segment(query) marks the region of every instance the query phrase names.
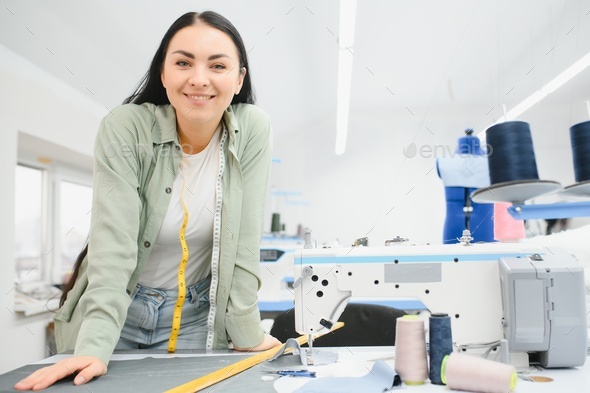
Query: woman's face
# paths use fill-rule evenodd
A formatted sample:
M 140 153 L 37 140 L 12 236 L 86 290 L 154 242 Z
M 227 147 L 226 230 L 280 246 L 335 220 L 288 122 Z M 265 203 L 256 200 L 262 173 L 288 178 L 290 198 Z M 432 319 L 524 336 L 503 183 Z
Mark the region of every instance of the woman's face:
M 195 127 L 217 127 L 224 112 L 230 104 L 234 95 L 240 92 L 246 70 L 240 68 L 240 63 L 237 48 L 229 36 L 221 31 L 203 23 L 180 29 L 169 43 L 161 75 L 162 82 L 166 90 L 169 101 L 175 109 L 179 126 L 185 132 Z

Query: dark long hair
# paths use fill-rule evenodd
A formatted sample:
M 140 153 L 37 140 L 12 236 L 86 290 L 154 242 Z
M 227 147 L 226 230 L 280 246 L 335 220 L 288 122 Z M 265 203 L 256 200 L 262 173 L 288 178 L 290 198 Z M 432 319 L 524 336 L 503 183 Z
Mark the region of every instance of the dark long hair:
M 255 98 L 251 81 L 251 72 L 249 67 L 246 49 L 240 34 L 230 21 L 218 13 L 211 11 L 206 11 L 201 13 L 195 12 L 190 12 L 183 15 L 176 20 L 170 27 L 164 36 L 153 58 L 150 66 L 147 72 L 142 79 L 133 94 L 123 101 L 124 104 L 131 103 L 139 104 L 146 103 L 151 103 L 157 105 L 163 105 L 170 104 L 164 87 L 161 80 L 161 74 L 163 69 L 163 65 L 168 47 L 171 40 L 179 30 L 196 24 L 200 22 L 204 23 L 225 33 L 232 39 L 237 49 L 240 62 L 240 69 L 244 68 L 247 70 L 240 93 L 234 96 L 231 104 L 240 103 L 244 103 L 255 104 Z
M 74 264 L 72 274 L 68 280 L 65 284 L 63 288 L 59 303 L 59 307 L 62 307 L 66 299 L 69 292 L 73 287 L 78 276 L 81 264 L 88 252 L 88 242 L 86 244 L 81 252 L 78 256 Z
M 149 69 L 140 82 L 134 93 L 123 101 L 124 104 L 131 103 L 137 104 L 150 103 L 157 105 L 163 105 L 170 104 L 161 80 L 161 74 L 165 57 L 170 41 L 179 30 L 202 22 L 227 34 L 233 40 L 238 52 L 241 67 L 247 70 L 240 93 L 234 96 L 231 104 L 240 103 L 255 104 L 255 98 L 251 81 L 251 73 L 248 62 L 247 53 L 242 39 L 238 31 L 229 20 L 219 14 L 212 11 L 207 11 L 202 13 L 192 12 L 186 13 L 177 19 L 170 27 L 164 36 L 153 58 Z M 88 245 L 87 243 L 76 259 L 71 277 L 64 286 L 60 300 L 60 308 L 64 303 L 68 294 L 74 285 L 79 273 L 80 267 L 88 252 Z

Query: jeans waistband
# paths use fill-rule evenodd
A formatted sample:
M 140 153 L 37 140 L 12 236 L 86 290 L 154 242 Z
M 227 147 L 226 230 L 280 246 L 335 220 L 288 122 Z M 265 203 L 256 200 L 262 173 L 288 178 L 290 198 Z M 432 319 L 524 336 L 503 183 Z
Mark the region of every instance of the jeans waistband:
M 170 289 L 164 289 L 147 287 L 142 285 L 138 283 L 134 291 L 131 296 L 132 300 L 139 292 L 141 292 L 146 295 L 151 296 L 160 296 L 165 299 L 170 297 L 175 298 L 178 296 L 178 288 Z M 211 274 L 205 278 L 201 280 L 196 283 L 186 286 L 186 293 L 198 293 L 210 287 L 211 279 Z

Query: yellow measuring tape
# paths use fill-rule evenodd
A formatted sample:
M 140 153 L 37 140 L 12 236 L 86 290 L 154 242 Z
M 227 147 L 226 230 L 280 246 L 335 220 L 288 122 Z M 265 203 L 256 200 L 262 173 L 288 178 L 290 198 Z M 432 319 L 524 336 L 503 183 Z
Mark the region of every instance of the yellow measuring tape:
M 166 391 L 163 393 L 193 393 L 204 389 L 233 376 L 272 358 L 277 352 L 284 348 L 285 344 L 266 350 L 213 372 Z M 313 336 L 314 339 L 318 338 L 344 326 L 343 322 L 336 322 L 330 330 Z M 296 339 L 301 346 L 308 342 L 308 335 L 302 335 Z M 291 353 L 294 348 L 287 348 L 284 353 Z
M 180 329 L 182 310 L 186 295 L 186 290 L 185 271 L 189 255 L 188 248 L 185 237 L 185 233 L 189 214 L 181 194 L 181 202 L 184 214 L 183 222 L 180 231 L 180 241 L 182 249 L 182 255 L 178 270 L 178 296 L 174 310 L 172 324 L 172 328 L 168 345 L 168 352 L 171 353 L 175 352 L 176 348 L 177 340 Z M 184 188 L 184 182 L 183 184 L 183 190 Z

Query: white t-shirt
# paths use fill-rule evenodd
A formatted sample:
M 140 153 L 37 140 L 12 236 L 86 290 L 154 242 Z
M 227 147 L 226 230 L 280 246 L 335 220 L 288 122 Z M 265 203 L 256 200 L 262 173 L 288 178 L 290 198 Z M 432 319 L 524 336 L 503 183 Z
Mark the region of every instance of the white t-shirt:
M 178 269 L 182 255 L 180 239 L 180 231 L 185 213 L 180 199 L 184 200 L 188 212 L 188 220 L 185 232 L 185 238 L 188 246 L 189 256 L 185 274 L 185 281 L 187 286 L 202 280 L 210 274 L 213 237 L 213 229 L 216 194 L 215 189 L 219 166 L 219 154 L 221 130 L 221 124 L 206 148 L 202 151 L 194 155 L 183 154 L 180 169 L 173 184 L 170 203 L 165 218 L 150 255 L 149 259 L 143 269 L 139 283 L 147 287 L 165 289 L 176 289 L 178 285 Z

